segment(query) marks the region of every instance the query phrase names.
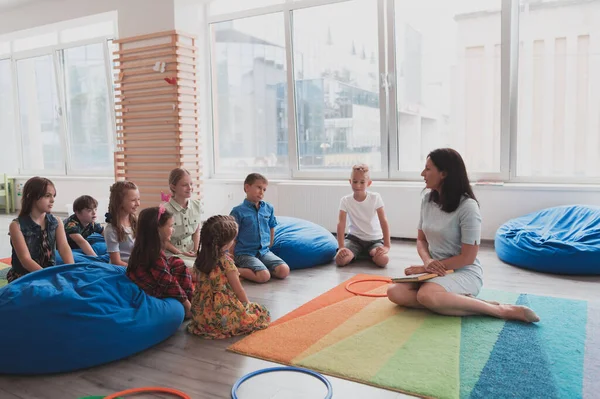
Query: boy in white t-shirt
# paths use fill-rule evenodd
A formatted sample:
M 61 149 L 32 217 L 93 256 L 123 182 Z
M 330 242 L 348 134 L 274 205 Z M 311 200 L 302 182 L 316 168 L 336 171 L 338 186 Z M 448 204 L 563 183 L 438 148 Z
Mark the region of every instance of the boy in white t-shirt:
M 338 266 L 345 266 L 359 256 L 368 254 L 374 263 L 380 267 L 385 267 L 389 261 L 388 254 L 390 247 L 390 237 L 389 226 L 385 215 L 383 201 L 378 193 L 367 191 L 372 182 L 367 164 L 353 165 L 350 183 L 354 194 L 345 196 L 341 199 L 339 217 L 337 228 L 337 237 L 339 248 L 334 260 Z M 348 215 L 349 234 L 345 237 L 346 221 Z

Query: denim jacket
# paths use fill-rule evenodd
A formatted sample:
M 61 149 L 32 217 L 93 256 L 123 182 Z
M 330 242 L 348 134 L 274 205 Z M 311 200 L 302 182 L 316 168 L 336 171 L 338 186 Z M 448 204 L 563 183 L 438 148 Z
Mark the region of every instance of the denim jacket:
M 19 217 L 13 220 L 18 222 L 26 243 L 28 249 L 32 259 L 39 264 L 43 268 L 55 265 L 56 236 L 56 232 L 58 225 L 58 220 L 51 214 L 46 214 L 46 226 L 49 245 L 51 252 L 50 258 L 47 264 L 41 264 L 42 254 L 42 231 L 41 226 L 34 222 L 29 215 L 23 217 Z M 12 254 L 12 267 L 14 271 L 20 274 L 25 274 L 30 273 L 22 265 L 18 258 L 11 240 Z

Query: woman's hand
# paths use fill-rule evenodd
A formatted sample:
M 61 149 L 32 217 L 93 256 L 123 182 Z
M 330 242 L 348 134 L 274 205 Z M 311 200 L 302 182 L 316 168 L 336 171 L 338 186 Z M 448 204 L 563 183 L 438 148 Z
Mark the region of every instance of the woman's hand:
M 430 259 L 425 265 L 425 271 L 429 273 L 433 273 L 439 275 L 437 276 L 442 276 L 446 275 L 446 269 L 444 265 L 439 261 L 438 260 Z
M 181 252 L 180 254 L 187 257 L 195 258 L 197 254 L 193 251 L 189 251 L 187 252 Z
M 424 273 L 426 272 L 424 266 L 418 266 L 414 265 L 405 269 L 405 275 L 410 275 Z

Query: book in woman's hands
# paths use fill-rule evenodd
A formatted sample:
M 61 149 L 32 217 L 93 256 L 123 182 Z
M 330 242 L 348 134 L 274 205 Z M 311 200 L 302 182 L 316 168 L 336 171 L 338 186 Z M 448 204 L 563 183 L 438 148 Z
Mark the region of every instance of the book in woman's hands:
M 394 278 L 391 279 L 392 283 L 418 282 L 420 282 L 428 280 L 433 278 L 438 277 L 438 275 L 434 273 L 418 273 L 420 274 L 415 274 L 407 276 L 402 277 Z M 446 273 L 453 273 L 453 270 L 447 270 Z

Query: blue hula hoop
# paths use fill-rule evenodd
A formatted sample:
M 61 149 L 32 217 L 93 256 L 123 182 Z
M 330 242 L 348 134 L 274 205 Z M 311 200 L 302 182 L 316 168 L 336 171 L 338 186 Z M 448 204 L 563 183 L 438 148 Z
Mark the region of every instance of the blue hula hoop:
M 331 384 L 327 378 L 320 374 L 311 370 L 306 369 L 297 367 L 289 366 L 281 366 L 277 367 L 267 368 L 257 370 L 249 373 L 245 375 L 236 381 L 232 388 L 231 393 L 231 399 L 238 399 L 237 392 L 240 385 L 246 381 L 258 375 L 273 372 L 282 371 L 286 371 L 299 372 L 313 376 L 320 380 L 326 387 L 328 391 L 324 399 L 331 399 L 333 394 L 333 390 Z

